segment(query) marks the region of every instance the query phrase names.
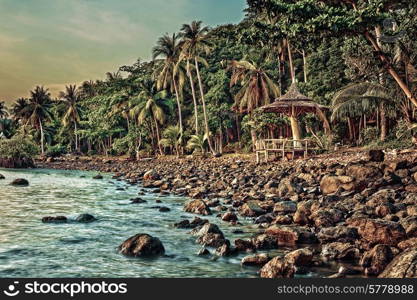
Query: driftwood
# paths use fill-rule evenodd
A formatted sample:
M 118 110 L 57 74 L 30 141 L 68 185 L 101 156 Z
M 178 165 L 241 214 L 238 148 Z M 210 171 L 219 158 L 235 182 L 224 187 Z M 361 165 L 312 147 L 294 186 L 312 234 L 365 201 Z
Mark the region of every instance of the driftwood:
M 29 158 L 18 158 L 20 159 L 12 158 L 1 158 L 0 156 L 0 167 L 3 168 L 35 168 L 35 165 L 33 159 Z

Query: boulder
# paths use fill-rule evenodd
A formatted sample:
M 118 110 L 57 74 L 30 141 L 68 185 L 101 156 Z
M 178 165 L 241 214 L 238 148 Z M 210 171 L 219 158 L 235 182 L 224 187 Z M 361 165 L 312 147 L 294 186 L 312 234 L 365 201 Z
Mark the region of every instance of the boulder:
M 314 233 L 308 229 L 303 227 L 291 226 L 286 226 L 272 225 L 265 230 L 265 234 L 270 235 L 276 237 L 279 246 L 293 246 L 297 243 L 316 243 L 317 239 Z
M 294 184 L 290 178 L 283 178 L 280 182 L 277 189 L 278 195 L 281 197 L 293 195 L 298 193 L 299 192 L 300 192 L 299 188 Z
M 352 164 L 346 168 L 346 173 L 347 175 L 352 177 L 358 181 L 364 181 L 364 180 L 368 181 L 377 177 L 382 177 L 383 174 L 379 168 L 372 166 L 360 164 Z
M 127 256 L 137 257 L 144 256 L 152 256 L 163 255 L 165 252 L 164 246 L 160 240 L 147 234 L 138 234 L 128 239 L 119 246 L 119 251 L 123 254 Z
M 277 202 L 274 206 L 274 210 L 273 208 L 274 213 L 281 214 L 293 213 L 296 212 L 297 208 L 297 203 L 293 201 L 280 201 L 282 202 Z
M 382 278 L 417 278 L 417 249 L 415 245 L 414 247 L 406 250 L 400 254 L 396 256 L 380 275 L 377 277 Z
M 5 176 L 1 174 L 0 175 L 0 180 L 4 180 L 5 178 Z
M 361 259 L 359 263 L 364 269 L 365 275 L 370 276 L 375 276 L 380 274 L 391 261 L 394 256 L 390 247 L 386 245 L 381 245 L 376 245 L 376 246 L 369 251 L 365 252 Z
M 220 256 L 228 256 L 234 253 L 232 248 L 231 250 L 230 243 L 225 242 L 227 243 L 224 243 L 215 250 L 215 255 Z
M 223 237 L 224 236 L 222 232 L 216 224 L 209 223 L 205 223 L 201 228 L 197 228 L 191 232 L 194 235 L 198 236 L 202 236 L 209 233 L 219 234 Z
M 358 249 L 353 245 L 349 243 L 333 242 L 334 243 L 325 244 L 322 248 L 322 250 L 321 255 L 324 257 L 328 259 L 343 260 L 355 260 L 359 255 L 359 249 Z
M 317 228 L 328 227 L 333 226 L 337 223 L 341 221 L 343 217 L 343 213 L 340 211 L 336 209 L 324 209 L 320 210 L 316 210 L 308 219 L 312 220 Z
M 264 234 L 260 234 L 262 235 L 258 235 L 252 239 L 252 243 L 255 249 L 263 250 L 276 249 L 278 248 L 278 240 L 276 236 Z
M 251 266 L 262 266 L 266 264 L 270 259 L 268 255 L 265 253 L 261 253 L 263 254 L 259 254 L 247 256 L 242 259 L 241 263 L 242 265 Z
M 385 158 L 385 155 L 383 151 L 381 150 L 369 150 L 367 156 L 369 161 L 374 162 L 383 162 Z
M 159 180 L 160 178 L 159 174 L 157 173 L 153 170 L 151 170 L 147 171 L 143 176 L 143 178 L 145 181 L 154 180 Z
M 335 227 L 329 227 L 323 228 L 318 232 L 317 236 L 320 242 L 322 243 L 335 242 L 335 241 L 342 242 L 350 242 L 355 240 L 359 238 L 358 232 L 356 228 L 350 227 L 348 227 L 344 225 L 339 225 Z
M 291 252 L 285 255 L 285 260 L 290 263 L 296 266 L 307 266 L 311 264 L 313 257 L 313 252 L 308 248 L 302 248 Z
M 240 207 L 239 212 L 242 216 L 251 217 L 256 217 L 264 214 L 267 212 L 263 209 L 262 209 L 258 203 L 258 201 L 248 201 L 248 202 L 244 204 Z
M 402 249 L 403 250 L 413 247 L 417 245 L 417 237 L 414 237 L 403 241 L 398 244 L 398 248 Z
M 186 212 L 203 215 L 211 215 L 211 213 L 210 209 L 203 200 L 192 200 L 185 204 L 184 209 L 185 213 Z
M 218 248 L 224 245 L 225 244 L 230 244 L 230 242 L 224 238 L 223 234 L 213 233 L 207 233 L 197 238 L 196 242 L 202 245 L 209 247 Z
M 29 185 L 29 181 L 25 179 L 21 178 L 18 178 L 14 180 L 11 183 L 11 185 L 18 186 L 27 186 Z
M 250 240 L 236 239 L 234 242 L 235 247 L 237 251 L 245 252 L 252 251 L 255 247 L 255 245 Z
M 349 176 L 337 176 L 327 175 L 322 178 L 322 179 L 320 183 L 320 190 L 321 190 L 323 194 L 332 194 L 342 189 L 345 191 L 351 191 L 355 189 L 355 187 L 354 178 L 353 178 Z
M 99 174 L 94 176 L 93 175 L 93 179 L 99 180 L 103 179 L 103 176 Z
M 396 246 L 401 240 L 405 239 L 406 235 L 406 232 L 403 227 L 399 224 L 391 221 L 387 221 L 379 219 L 356 218 L 354 219 L 348 219 L 347 222 L 350 226 L 358 229 L 358 232 L 361 237 L 370 242 L 376 244 L 384 244 L 392 246 Z
M 263 278 L 290 278 L 294 277 L 294 276 L 296 269 L 294 265 L 288 262 L 284 259 L 280 257 L 275 257 L 262 267 L 260 271 L 260 277 Z
M 224 214 L 223 214 L 221 218 L 222 218 L 223 221 L 228 222 L 236 222 L 238 219 L 236 215 L 232 212 L 228 212 Z
M 48 217 L 43 217 L 42 220 L 43 223 L 66 223 L 68 221 L 67 217 L 63 216 L 46 216 Z
M 96 221 L 97 219 L 93 216 L 89 214 L 83 214 L 79 215 L 76 219 L 77 222 L 84 223 L 90 223 Z

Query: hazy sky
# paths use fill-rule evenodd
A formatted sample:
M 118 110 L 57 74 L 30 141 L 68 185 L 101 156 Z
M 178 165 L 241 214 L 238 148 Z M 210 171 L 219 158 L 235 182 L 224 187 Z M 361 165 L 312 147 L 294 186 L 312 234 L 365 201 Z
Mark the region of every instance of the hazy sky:
M 45 85 L 54 93 L 62 89 L 65 84 L 81 82 L 85 80 L 103 78 L 106 71 L 116 71 L 119 66 L 134 63 L 138 57 L 149 59 L 151 50 L 158 37 L 167 32 L 171 33 L 179 30 L 180 26 L 193 20 L 202 20 L 205 24 L 212 25 L 238 22 L 242 18 L 246 0 L 0 0 L 0 100 L 12 101 L 18 97 L 27 96 L 29 90 L 38 84 Z

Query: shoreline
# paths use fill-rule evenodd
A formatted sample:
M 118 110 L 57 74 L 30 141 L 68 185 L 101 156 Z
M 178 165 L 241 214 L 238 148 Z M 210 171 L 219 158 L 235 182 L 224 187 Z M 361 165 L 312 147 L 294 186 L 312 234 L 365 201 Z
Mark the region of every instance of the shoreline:
M 331 277 L 361 276 L 382 277 L 400 276 L 405 269 L 396 267 L 412 254 L 413 260 L 408 263 L 415 265 L 417 233 L 417 177 L 417 155 L 408 153 L 386 155 L 385 161 L 366 161 L 368 153 L 355 151 L 293 161 L 258 164 L 249 156 L 227 156 L 219 158 L 202 158 L 188 157 L 179 159 L 170 157 L 139 161 L 126 161 L 108 158 L 68 158 L 38 162 L 38 167 L 45 168 L 93 171 L 101 173 L 114 173 L 116 177 L 133 184 L 141 183 L 144 188 L 153 188 L 155 193 L 180 195 L 189 198 L 183 209 L 201 216 L 213 214 L 219 217 L 219 221 L 237 224 L 240 218 L 251 218 L 259 229 L 259 233 L 251 239 L 234 241 L 232 245 L 214 247 L 219 255 L 232 255 L 235 251 L 248 253 L 248 262 L 261 267 L 261 277 L 293 277 L 285 272 L 286 267 L 293 266 L 298 273 L 313 266 L 318 267 L 325 266 L 327 262 L 346 262 L 356 267 L 342 269 Z M 291 247 L 295 249 L 283 258 L 266 258 L 260 254 L 256 254 L 257 250 L 273 250 L 282 247 Z M 214 241 L 201 242 L 206 246 Z

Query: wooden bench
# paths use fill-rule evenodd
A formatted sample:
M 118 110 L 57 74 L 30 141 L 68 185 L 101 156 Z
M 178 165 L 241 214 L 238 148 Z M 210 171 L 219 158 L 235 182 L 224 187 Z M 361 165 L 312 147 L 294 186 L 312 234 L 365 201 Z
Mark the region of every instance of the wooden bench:
M 295 155 L 301 154 L 304 158 L 308 158 L 308 153 L 316 148 L 310 139 L 295 140 L 289 139 L 263 139 L 261 140 L 257 140 L 255 144 L 256 157 L 258 164 L 261 160 L 261 155 L 264 155 L 265 162 L 268 162 L 270 154 L 272 153 L 277 155 L 281 155 L 283 160 L 287 154 L 291 154 L 291 159 L 294 159 Z

